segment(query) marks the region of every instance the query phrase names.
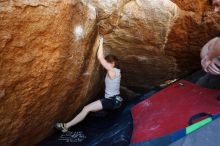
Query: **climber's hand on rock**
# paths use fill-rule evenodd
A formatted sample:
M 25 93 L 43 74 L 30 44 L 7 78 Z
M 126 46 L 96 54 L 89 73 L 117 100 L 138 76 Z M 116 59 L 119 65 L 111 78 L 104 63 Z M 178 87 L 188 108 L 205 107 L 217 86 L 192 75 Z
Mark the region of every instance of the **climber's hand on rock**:
M 103 38 L 104 37 L 100 36 L 100 44 L 103 44 Z

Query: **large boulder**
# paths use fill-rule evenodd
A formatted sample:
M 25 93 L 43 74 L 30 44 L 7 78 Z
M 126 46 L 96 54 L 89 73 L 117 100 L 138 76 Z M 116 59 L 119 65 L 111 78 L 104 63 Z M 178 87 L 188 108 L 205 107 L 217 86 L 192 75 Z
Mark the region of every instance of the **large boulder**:
M 51 132 L 53 123 L 58 120 L 65 120 L 70 119 L 81 106 L 86 104 L 99 91 L 99 87 L 94 90 L 94 85 L 98 84 L 100 80 L 99 69 L 96 58 L 96 42 L 97 31 L 95 31 L 96 23 L 96 13 L 92 7 L 88 7 L 77 1 L 67 1 L 55 0 L 45 1 L 37 0 L 25 1 L 21 0 L 11 1 L 0 1 L 0 65 L 0 123 L 0 145 L 19 145 L 23 146 L 28 145 L 32 145 L 43 138 Z
M 112 53 L 116 55 L 121 59 L 121 63 L 123 74 L 123 78 L 122 85 L 128 87 L 131 89 L 148 89 L 148 88 L 159 84 L 164 81 L 175 78 L 179 78 L 190 73 L 195 70 L 200 68 L 200 59 L 199 54 L 202 47 L 209 39 L 215 36 L 218 32 L 219 27 L 215 24 L 219 24 L 219 17 L 209 14 L 213 13 L 208 1 L 186 1 L 174 0 L 173 2 L 168 0 L 135 0 L 133 1 L 126 1 L 110 15 L 105 19 L 100 20 L 99 24 L 101 32 L 104 34 L 106 39 L 105 46 L 109 53 Z M 103 7 L 99 7 L 100 10 Z

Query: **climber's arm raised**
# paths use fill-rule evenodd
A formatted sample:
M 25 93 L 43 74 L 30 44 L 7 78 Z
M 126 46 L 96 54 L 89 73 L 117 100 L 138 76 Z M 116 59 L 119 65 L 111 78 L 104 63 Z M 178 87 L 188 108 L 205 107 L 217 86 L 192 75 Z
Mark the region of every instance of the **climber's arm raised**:
M 97 57 L 103 67 L 108 71 L 113 70 L 113 68 L 110 63 L 108 63 L 104 57 L 103 46 L 103 38 L 100 38 L 99 49 L 98 47 Z
M 101 36 L 99 46 L 97 54 L 97 57 L 102 66 L 107 70 L 107 75 L 108 73 L 109 77 L 113 79 L 115 76 L 116 75 L 114 70 L 114 66 L 113 64 L 108 62 L 105 58 L 104 56 L 103 45 L 103 39 Z

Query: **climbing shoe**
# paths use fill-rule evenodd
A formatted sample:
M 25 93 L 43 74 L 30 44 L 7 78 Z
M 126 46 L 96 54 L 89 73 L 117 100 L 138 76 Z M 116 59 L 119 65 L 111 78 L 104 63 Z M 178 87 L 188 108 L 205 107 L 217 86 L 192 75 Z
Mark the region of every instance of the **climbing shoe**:
M 64 132 L 62 133 L 68 132 L 68 128 L 66 128 L 64 123 L 57 123 L 53 126 L 58 130 Z

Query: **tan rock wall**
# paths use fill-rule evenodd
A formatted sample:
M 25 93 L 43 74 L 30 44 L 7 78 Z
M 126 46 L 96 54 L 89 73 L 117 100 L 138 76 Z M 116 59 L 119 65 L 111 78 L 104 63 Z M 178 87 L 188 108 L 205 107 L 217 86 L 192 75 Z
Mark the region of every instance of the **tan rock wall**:
M 86 7 L 81 3 L 78 2 L 53 0 L 49 1 L 0 1 L 0 48 L 0 89 L 1 93 L 0 104 L 0 133 L 1 137 L 0 141 L 0 145 L 31 145 L 43 138 L 51 131 L 54 122 L 61 119 L 65 120 L 70 119 L 78 108 L 92 99 L 87 98 L 93 96 L 96 92 L 92 91 L 91 85 L 98 83 L 99 79 L 98 68 L 94 66 L 95 62 L 95 49 L 93 46 L 96 36 L 95 31 L 95 15 L 91 15 L 91 10 Z M 97 81 L 92 81 L 97 78 Z
M 179 14 L 178 8 L 175 4 L 170 1 L 161 1 L 139 0 L 134 1 L 128 1 L 123 5 L 109 17 L 107 19 L 101 20 L 100 25 L 101 31 L 106 34 L 106 47 L 109 51 L 119 56 L 121 60 L 123 74 L 123 80 L 122 84 L 125 86 L 131 86 L 143 88 L 148 88 L 153 85 L 155 85 L 166 79 L 172 77 L 175 71 L 176 66 L 174 58 L 170 56 L 166 56 L 164 50 L 165 45 L 167 41 L 167 37 L 172 26 L 176 18 Z
M 172 1 L 156 0 L 135 0 L 131 1 L 126 1 L 108 17 L 99 22 L 101 31 L 105 36 L 106 40 L 105 45 L 109 52 L 117 55 L 120 57 L 124 74 L 122 83 L 124 86 L 131 87 L 148 88 L 157 85 L 166 80 L 180 77 L 200 68 L 200 60 L 199 55 L 201 47 L 211 38 L 217 34 L 219 29 L 219 16 L 212 15 L 212 10 L 207 1 L 182 1 L 176 0 Z

